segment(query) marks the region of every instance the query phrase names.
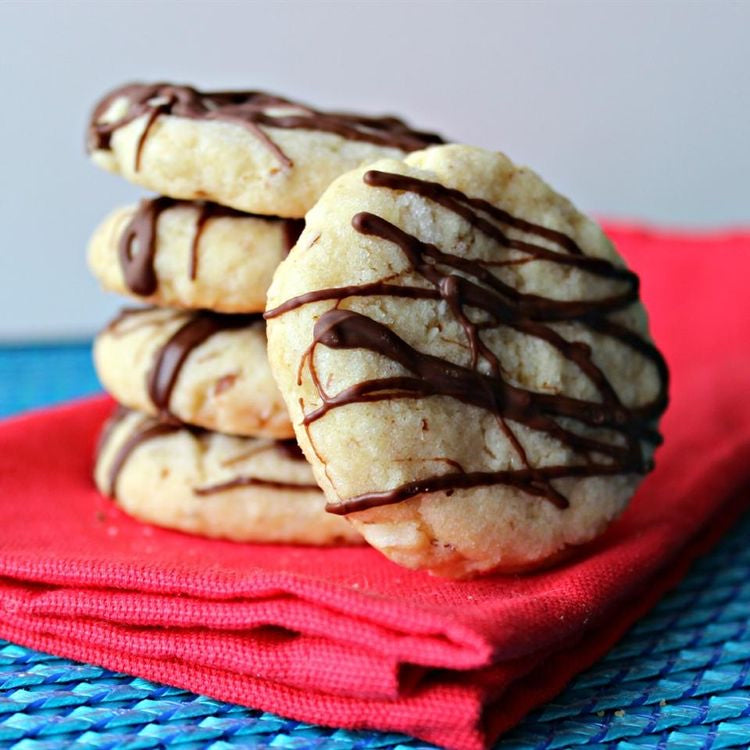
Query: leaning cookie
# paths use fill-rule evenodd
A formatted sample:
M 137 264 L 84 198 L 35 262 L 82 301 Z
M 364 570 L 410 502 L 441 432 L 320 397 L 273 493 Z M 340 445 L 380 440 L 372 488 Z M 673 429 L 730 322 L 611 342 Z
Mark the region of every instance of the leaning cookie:
M 269 361 L 288 405 L 299 441 L 329 499 L 329 511 L 347 516 L 370 543 L 399 564 L 453 577 L 526 569 L 548 563 L 570 547 L 592 540 L 622 511 L 651 462 L 659 437 L 655 426 L 666 405 L 666 366 L 649 338 L 646 315 L 638 297 L 638 284 L 600 228 L 528 169 L 516 166 L 502 154 L 456 145 L 427 149 L 400 161 L 386 160 L 337 179 L 306 218 L 306 228 L 292 253 L 278 268 L 268 295 Z
M 315 483 L 311 470 L 294 441 L 282 441 L 234 437 L 162 423 L 133 411 L 120 409 L 105 427 L 100 443 L 94 474 L 99 490 L 112 497 L 123 510 L 142 521 L 198 535 L 248 542 L 324 545 L 359 542 L 361 538 L 346 520 L 324 512 L 325 497 Z
M 204 312 L 191 313 L 159 308 L 137 308 L 124 311 L 97 336 L 94 345 L 94 360 L 101 383 L 120 403 L 148 414 L 230 434 L 278 438 L 292 437 L 293 432 L 285 406 L 270 372 L 266 351 L 265 325 L 260 315 L 222 315 Z
M 295 243 L 304 221 L 249 215 L 208 202 L 183 201 L 162 197 L 142 200 L 138 205 L 119 209 L 110 214 L 94 233 L 89 244 L 89 265 L 94 275 L 107 290 L 132 296 L 155 305 L 192 309 L 206 309 L 227 313 L 263 312 L 266 294 L 275 268 Z
M 94 163 L 161 194 L 181 199 L 205 199 L 247 212 L 301 218 L 335 177 L 358 165 L 386 156 L 398 157 L 443 140 L 437 135 L 413 130 L 399 119 L 320 111 L 275 95 L 249 91 L 227 92 L 202 92 L 188 86 L 163 83 L 125 85 L 110 92 L 97 104 L 88 127 L 88 147 Z

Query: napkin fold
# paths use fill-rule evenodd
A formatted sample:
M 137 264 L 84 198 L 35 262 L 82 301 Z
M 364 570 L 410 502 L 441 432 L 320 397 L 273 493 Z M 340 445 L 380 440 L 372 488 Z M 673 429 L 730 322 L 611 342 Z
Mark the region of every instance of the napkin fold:
M 602 536 L 560 567 L 525 576 L 496 576 L 469 582 L 447 581 L 397 567 L 371 549 L 246 545 L 197 538 L 137 523 L 96 492 L 90 479 L 94 442 L 113 402 L 103 396 L 17 417 L 0 426 L 0 636 L 29 647 L 104 666 L 307 721 L 336 726 L 401 731 L 456 750 L 480 750 L 597 659 L 682 576 L 693 559 L 707 549 L 750 504 L 750 293 L 750 232 L 686 234 L 617 225 L 606 229 L 641 278 L 654 336 L 672 366 L 671 404 L 662 424 L 666 442 L 657 454 L 657 468 L 644 482 L 625 514 Z

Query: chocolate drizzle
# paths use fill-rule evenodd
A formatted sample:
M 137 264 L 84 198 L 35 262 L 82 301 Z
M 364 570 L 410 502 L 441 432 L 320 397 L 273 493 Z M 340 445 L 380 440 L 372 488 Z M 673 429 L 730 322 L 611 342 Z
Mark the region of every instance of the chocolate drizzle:
M 220 483 L 192 489 L 194 494 L 200 496 L 215 494 L 239 488 L 256 486 L 282 490 L 297 491 L 306 491 L 315 490 L 320 491 L 319 485 L 312 483 L 297 483 L 277 481 L 250 476 L 241 475 Z
M 281 223 L 285 247 L 287 253 L 295 243 L 304 226 L 304 219 L 285 219 L 246 213 L 208 201 L 176 200 L 165 196 L 142 200 L 121 235 L 118 247 L 118 255 L 126 285 L 132 293 L 142 296 L 152 295 L 157 289 L 159 284 L 155 269 L 155 257 L 157 249 L 157 222 L 163 212 L 176 206 L 193 207 L 197 210 L 196 226 L 190 250 L 189 277 L 193 282 L 197 278 L 199 262 L 199 243 L 206 224 L 213 218 L 248 218 Z M 137 243 L 137 252 L 133 251 Z
M 260 486 L 275 489 L 294 491 L 300 491 L 321 490 L 316 483 L 299 483 L 278 481 L 245 475 L 240 475 L 229 480 L 216 484 L 193 489 L 194 494 L 201 496 L 209 495 L 243 487 Z M 295 438 L 293 438 L 284 440 L 274 440 L 270 447 L 282 454 L 285 459 L 298 462 L 305 462 L 306 460 Z
M 105 424 L 98 438 L 95 449 L 95 456 L 99 456 L 109 440 L 114 430 L 131 410 L 118 403 L 117 407 Z
M 109 468 L 105 493 L 110 497 L 115 498 L 118 478 L 133 452 L 142 444 L 158 437 L 169 435 L 181 430 L 187 430 L 197 438 L 210 433 L 200 428 L 144 417 L 137 421 L 132 432 L 120 446 L 113 457 Z M 293 491 L 301 491 L 320 490 L 317 484 L 286 482 L 243 475 L 239 475 L 223 482 L 193 489 L 194 494 L 200 496 L 215 494 L 241 487 L 259 486 L 274 489 Z M 127 416 L 135 412 L 119 404 L 117 409 L 106 423 L 98 441 L 96 450 L 97 458 L 102 453 L 115 430 Z M 277 449 L 290 460 L 304 460 L 295 440 L 279 440 L 272 443 L 270 447 Z
M 139 421 L 134 431 L 122 444 L 113 457 L 108 474 L 106 493 L 109 497 L 116 498 L 116 487 L 118 479 L 126 463 L 133 452 L 142 444 L 152 439 L 173 433 L 180 428 L 176 425 L 145 418 Z M 131 411 L 120 406 L 107 423 L 101 436 L 97 448 L 97 456 L 101 453 L 116 428 Z
M 202 310 L 188 319 L 156 353 L 153 366 L 147 375 L 147 388 L 150 399 L 159 412 L 161 418 L 175 421 L 169 409 L 169 405 L 173 391 L 182 368 L 191 352 L 212 336 L 220 332 L 248 327 L 261 320 L 262 316 L 258 314 L 242 315 L 223 315 Z
M 206 201 L 183 201 L 184 206 L 192 204 L 198 208 L 198 213 L 195 231 L 191 245 L 189 277 L 194 282 L 197 278 L 199 259 L 199 243 L 205 227 L 210 219 L 223 217 L 234 218 L 247 218 L 249 215 L 228 207 L 222 206 L 218 204 Z
M 254 91 L 220 92 L 202 92 L 188 86 L 158 83 L 126 85 L 112 91 L 99 102 L 92 115 L 88 130 L 88 150 L 110 150 L 112 137 L 115 132 L 143 115 L 147 117 L 145 126 L 137 144 L 135 158 L 135 171 L 139 170 L 143 149 L 150 131 L 160 115 L 170 115 L 188 119 L 220 121 L 237 124 L 251 131 L 276 158 L 284 169 L 290 168 L 294 165 L 263 128 L 296 129 L 316 131 L 335 134 L 352 141 L 359 141 L 409 152 L 443 142 L 442 138 L 435 134 L 413 130 L 400 119 L 393 117 L 370 117 L 346 113 L 319 111 L 276 95 Z M 126 98 L 128 105 L 124 114 L 111 122 L 101 121 L 113 103 L 120 98 Z
M 378 237 L 399 247 L 412 268 L 426 283 L 420 287 L 380 282 L 314 291 L 289 300 L 265 314 L 270 319 L 308 303 L 323 300 L 336 301 L 336 306 L 320 316 L 314 326 L 312 344 L 304 354 L 299 373 L 306 362 L 322 404 L 302 417 L 306 428 L 335 408 L 354 403 L 445 396 L 493 414 L 524 468 L 468 473 L 461 469 L 411 482 L 389 490 L 370 492 L 327 506 L 329 512 L 345 514 L 403 501 L 423 493 L 496 485 L 512 486 L 532 496 L 544 498 L 563 510 L 570 502 L 551 482 L 557 479 L 647 472 L 653 467 L 643 454 L 642 443 L 658 444 L 661 439 L 653 424 L 666 408 L 668 373 L 663 357 L 650 342 L 606 316 L 639 300 L 637 275 L 604 259 L 587 256 L 569 236 L 513 216 L 489 203 L 434 182 L 372 170 L 365 173 L 364 183 L 375 188 L 414 193 L 456 214 L 501 248 L 523 254 L 504 265 L 541 261 L 567 266 L 611 281 L 615 287 L 611 295 L 600 299 L 567 301 L 521 292 L 489 271 L 497 263 L 460 257 L 420 240 L 372 213 L 357 213 L 351 224 L 362 235 Z M 444 300 L 464 331 L 470 353 L 470 365 L 462 366 L 416 350 L 386 326 L 358 312 L 338 308 L 344 299 L 357 296 L 384 296 Z M 481 332 L 504 326 L 544 341 L 579 368 L 597 390 L 599 401 L 530 391 L 505 381 L 499 359 L 482 340 Z M 661 380 L 659 392 L 652 402 L 632 409 L 623 405 L 605 374 L 594 361 L 588 344 L 566 340 L 550 324 L 574 321 L 593 331 L 611 337 L 653 363 Z M 401 366 L 409 374 L 364 381 L 334 394 L 327 393 L 315 370 L 314 355 L 317 345 L 337 350 L 358 349 L 374 352 Z M 509 420 L 546 434 L 574 451 L 579 460 L 571 465 L 532 466 Z M 583 436 L 567 425 L 573 422 L 596 431 Z M 481 313 L 482 323 L 475 322 L 466 309 Z
M 156 247 L 156 224 L 160 214 L 177 203 L 174 199 L 163 197 L 152 199 L 145 199 L 140 202 L 135 213 L 121 235 L 118 247 L 118 256 L 126 285 L 133 293 L 143 296 L 153 294 L 159 286 L 154 266 Z M 133 252 L 133 245 L 137 241 L 137 253 Z

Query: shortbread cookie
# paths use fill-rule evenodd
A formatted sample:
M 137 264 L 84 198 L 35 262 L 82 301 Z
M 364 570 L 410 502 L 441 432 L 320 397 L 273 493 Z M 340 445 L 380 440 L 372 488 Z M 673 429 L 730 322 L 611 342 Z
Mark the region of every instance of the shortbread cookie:
M 270 372 L 266 351 L 265 325 L 260 315 L 221 315 L 205 312 L 191 313 L 159 308 L 138 308 L 124 311 L 97 336 L 94 346 L 94 360 L 101 383 L 120 403 L 151 415 L 230 434 L 278 438 L 292 437 L 293 432 L 285 406 Z
M 266 294 L 275 268 L 293 246 L 304 224 L 302 220 L 282 219 L 249 215 L 208 202 L 182 201 L 164 197 L 143 199 L 138 205 L 119 209 L 110 214 L 94 233 L 89 244 L 89 265 L 93 273 L 106 289 L 135 297 L 155 305 L 231 313 L 263 312 Z
M 306 227 L 295 248 L 277 270 L 268 296 L 269 359 L 289 408 L 300 443 L 328 497 L 330 512 L 348 516 L 369 542 L 399 564 L 453 577 L 525 569 L 553 560 L 567 547 L 591 540 L 622 510 L 641 478 L 652 467 L 652 453 L 659 439 L 655 424 L 666 406 L 666 367 L 648 336 L 646 315 L 638 299 L 638 282 L 599 228 L 527 168 L 517 167 L 503 155 L 453 144 L 412 154 L 402 162 L 385 160 L 336 180 L 306 218 Z
M 399 119 L 320 111 L 278 96 L 259 92 L 201 92 L 188 86 L 163 83 L 125 85 L 107 94 L 94 109 L 88 132 L 88 147 L 95 164 L 166 196 L 185 199 L 205 199 L 247 212 L 301 218 L 335 177 L 354 167 L 386 156 L 398 158 L 406 153 L 443 141 L 438 135 L 413 130 Z
M 95 481 L 100 490 L 111 497 L 129 514 L 143 521 L 199 535 L 242 541 L 323 545 L 358 542 L 360 536 L 345 520 L 324 511 L 325 499 L 295 442 L 233 437 L 161 422 L 133 411 L 120 409 L 105 427 L 100 443 L 95 468 Z

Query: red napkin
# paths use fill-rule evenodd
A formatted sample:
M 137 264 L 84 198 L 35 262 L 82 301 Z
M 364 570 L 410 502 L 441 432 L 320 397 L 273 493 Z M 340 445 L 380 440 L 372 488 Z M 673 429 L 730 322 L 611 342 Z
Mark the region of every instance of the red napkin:
M 684 573 L 691 560 L 707 548 L 750 503 L 750 233 L 680 234 L 611 226 L 608 233 L 641 276 L 654 334 L 672 366 L 672 403 L 662 425 L 666 443 L 657 455 L 657 465 L 622 518 L 601 538 L 565 565 L 533 575 L 496 577 L 470 582 L 450 582 L 398 568 L 370 549 L 320 549 L 237 544 L 199 539 L 135 523 L 98 495 L 89 481 L 93 443 L 112 402 L 100 397 L 12 419 L 0 425 L 0 636 L 20 644 L 187 688 L 208 695 L 327 725 L 402 731 L 457 750 L 479 750 L 595 660 Z

